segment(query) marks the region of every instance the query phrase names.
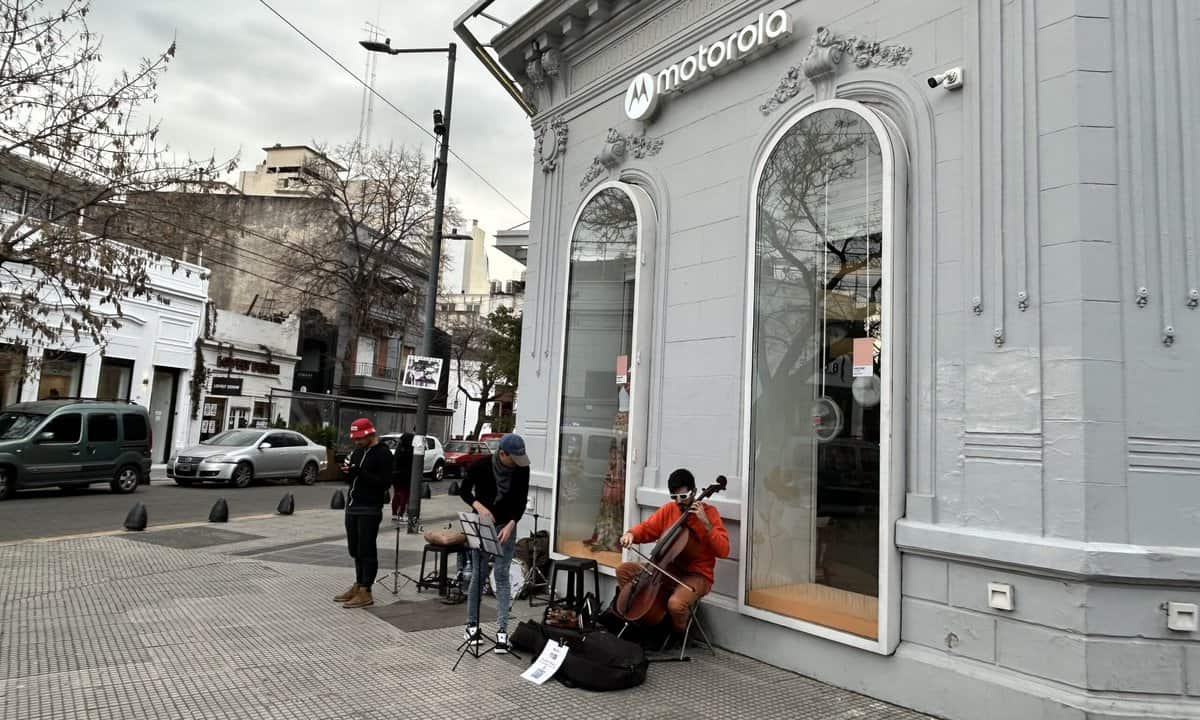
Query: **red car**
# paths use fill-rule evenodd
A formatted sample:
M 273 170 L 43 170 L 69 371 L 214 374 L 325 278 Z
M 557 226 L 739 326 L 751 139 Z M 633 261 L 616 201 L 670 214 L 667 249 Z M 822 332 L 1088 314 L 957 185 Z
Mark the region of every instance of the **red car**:
M 474 441 L 453 441 L 446 444 L 444 449 L 445 459 L 445 472 L 447 476 L 453 475 L 462 477 L 467 467 L 481 458 L 490 457 L 492 452 L 487 443 Z

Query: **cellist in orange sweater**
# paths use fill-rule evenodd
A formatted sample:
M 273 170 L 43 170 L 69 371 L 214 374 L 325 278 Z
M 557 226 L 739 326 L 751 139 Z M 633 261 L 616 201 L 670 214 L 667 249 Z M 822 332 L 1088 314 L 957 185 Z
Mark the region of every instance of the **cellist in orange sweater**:
M 716 508 L 704 502 L 699 502 L 692 506 L 687 524 L 701 541 L 701 547 L 683 576 L 679 578 L 689 587 L 675 586 L 666 606 L 676 632 L 685 632 L 688 623 L 690 608 L 711 590 L 714 579 L 715 559 L 728 557 L 730 551 L 729 536 Z M 622 535 L 619 541 L 623 547 L 657 541 L 661 535 L 677 521 L 695 496 L 696 486 L 694 477 L 690 471 L 680 468 L 671 473 L 668 480 L 670 500 L 644 521 Z M 633 582 L 644 565 L 627 561 L 618 566 L 616 573 L 618 583 L 622 588 Z

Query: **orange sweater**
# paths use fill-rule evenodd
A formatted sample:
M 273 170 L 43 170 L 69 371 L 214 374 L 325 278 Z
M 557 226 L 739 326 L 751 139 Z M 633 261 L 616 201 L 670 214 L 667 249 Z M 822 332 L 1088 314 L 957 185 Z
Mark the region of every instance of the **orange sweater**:
M 717 509 L 710 504 L 705 504 L 705 511 L 713 529 L 707 531 L 699 517 L 692 517 L 687 520 L 687 524 L 703 542 L 700 551 L 686 573 L 704 576 L 711 584 L 714 580 L 714 568 L 716 558 L 727 558 L 730 551 L 729 537 Z M 630 530 L 636 543 L 647 543 L 656 541 L 682 515 L 677 502 L 671 501 L 661 507 L 647 519 Z

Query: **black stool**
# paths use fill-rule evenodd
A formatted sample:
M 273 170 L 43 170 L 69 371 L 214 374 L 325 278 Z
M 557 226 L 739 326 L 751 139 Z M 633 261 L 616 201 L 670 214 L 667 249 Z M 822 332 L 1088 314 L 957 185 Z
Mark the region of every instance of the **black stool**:
M 451 554 L 456 554 L 465 550 L 466 546 L 462 544 L 448 545 L 426 544 L 423 549 L 421 569 L 417 586 L 418 592 L 425 588 L 438 590 L 439 596 L 446 596 L 448 589 L 448 560 Z M 434 553 L 433 567 L 429 573 L 426 572 L 426 564 L 429 553 Z
M 556 606 L 563 606 L 575 609 L 582 603 L 585 592 L 585 572 L 590 569 L 593 573 L 594 592 L 598 602 L 600 596 L 598 564 L 596 560 L 571 557 L 552 561 L 551 573 L 550 603 Z M 567 573 L 566 595 L 560 600 L 556 600 L 557 577 L 560 571 Z

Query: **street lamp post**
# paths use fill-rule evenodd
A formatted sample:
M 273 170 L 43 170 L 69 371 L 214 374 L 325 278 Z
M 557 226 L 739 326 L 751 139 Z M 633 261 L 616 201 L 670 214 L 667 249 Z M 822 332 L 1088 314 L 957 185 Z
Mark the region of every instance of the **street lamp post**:
M 389 38 L 383 44 L 376 41 L 361 41 L 360 45 L 369 51 L 391 54 L 447 53 L 448 67 L 443 110 L 434 110 L 434 134 L 440 137 L 440 147 L 435 163 L 436 190 L 433 235 L 431 247 L 430 274 L 427 286 L 421 354 L 429 358 L 433 353 L 435 319 L 440 270 L 440 259 L 443 235 L 447 166 L 449 151 L 454 79 L 457 46 L 454 42 L 443 48 L 391 48 Z M 433 392 L 425 389 L 419 389 L 414 440 L 420 438 L 419 445 L 415 443 L 411 473 L 407 533 L 412 534 L 418 533 L 424 468 L 425 439 L 428 434 L 428 408 Z

